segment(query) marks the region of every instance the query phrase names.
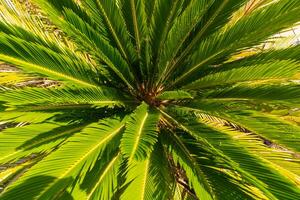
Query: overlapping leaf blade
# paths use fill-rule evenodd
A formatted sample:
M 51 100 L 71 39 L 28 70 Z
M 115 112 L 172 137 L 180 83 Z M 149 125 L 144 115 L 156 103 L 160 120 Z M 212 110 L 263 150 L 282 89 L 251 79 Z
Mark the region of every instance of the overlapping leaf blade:
M 134 159 L 135 160 L 143 160 L 147 158 L 150 154 L 153 149 L 154 144 L 157 142 L 158 133 L 157 132 L 158 124 L 160 116 L 156 110 L 152 109 L 146 104 L 142 103 L 127 120 L 126 127 L 122 140 L 121 147 L 122 150 L 129 159 L 130 161 Z

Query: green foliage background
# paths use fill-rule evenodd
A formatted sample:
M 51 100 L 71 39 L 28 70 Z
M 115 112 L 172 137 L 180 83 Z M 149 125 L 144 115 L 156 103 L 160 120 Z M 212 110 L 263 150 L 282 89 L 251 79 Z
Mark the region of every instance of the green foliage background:
M 270 47 L 261 52 L 261 47 L 274 40 L 274 35 L 297 25 L 300 20 L 300 0 L 294 0 L 148 0 L 40 0 L 20 1 L 0 0 L 0 56 L 2 72 L 0 76 L 0 171 L 1 200 L 62 199 L 79 199 L 169 200 L 198 199 L 202 200 L 263 199 L 295 200 L 300 198 L 300 88 L 299 84 L 300 60 L 300 45 L 277 48 Z

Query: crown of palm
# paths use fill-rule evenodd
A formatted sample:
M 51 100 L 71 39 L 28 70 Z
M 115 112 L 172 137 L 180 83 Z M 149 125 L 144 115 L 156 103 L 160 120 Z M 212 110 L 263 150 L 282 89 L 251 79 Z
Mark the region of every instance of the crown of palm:
M 22 10 L 5 0 L 1 0 L 0 43 L 0 60 L 19 67 L 27 78 L 37 74 L 60 82 L 52 87 L 47 88 L 0 85 L 0 120 L 8 126 L 0 134 L 0 164 L 7 166 L 2 183 L 7 187 L 0 199 L 160 199 L 294 199 L 300 197 L 299 176 L 300 128 L 297 124 L 297 117 L 284 117 L 281 113 L 299 107 L 300 87 L 293 81 L 300 69 L 299 63 L 300 45 L 279 49 L 269 49 L 263 52 L 255 49 L 277 33 L 295 25 L 299 20 L 300 0 L 256 1 L 238 0 L 157 0 L 153 1 L 137 0 L 33 0 L 32 14 L 19 17 Z

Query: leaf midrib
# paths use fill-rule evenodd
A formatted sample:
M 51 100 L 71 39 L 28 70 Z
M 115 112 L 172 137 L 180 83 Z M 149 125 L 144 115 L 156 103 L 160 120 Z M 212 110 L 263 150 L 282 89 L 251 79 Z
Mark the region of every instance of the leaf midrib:
M 175 62 L 170 62 L 170 64 L 173 64 L 169 67 L 168 66 L 165 68 L 169 68 L 169 72 L 170 74 L 179 62 L 181 62 L 182 59 L 185 58 L 188 53 L 194 46 L 201 37 L 203 34 L 207 29 L 214 21 L 215 19 L 222 10 L 225 7 L 229 0 L 224 0 L 224 1 L 217 10 L 214 14 L 205 25 L 201 30 L 195 37 L 191 43 L 189 45 L 182 53 L 179 58 L 176 59 Z M 189 71 L 188 73 L 190 73 Z
M 121 124 L 121 126 L 117 128 L 117 129 L 107 136 L 91 149 L 78 160 L 77 160 L 73 166 L 69 168 L 66 172 L 61 175 L 62 176 L 57 177 L 55 181 L 48 185 L 35 199 L 38 199 L 44 194 L 54 185 L 60 180 L 64 177 L 68 175 L 74 168 L 86 158 L 93 152 L 98 148 L 104 143 L 118 133 L 124 126 L 124 124 Z
M 147 183 L 148 170 L 150 161 L 150 160 L 149 158 L 146 162 L 145 170 L 144 174 L 143 185 L 142 184 L 143 188 L 142 186 L 141 200 L 144 200 L 145 198 L 146 183 Z
M 46 68 L 35 64 L 26 62 L 13 57 L 2 54 L 0 54 L 0 60 L 3 60 L 7 62 L 10 62 L 22 67 L 22 66 L 26 66 L 30 68 L 35 68 L 39 70 L 39 71 L 43 71 L 47 73 L 52 74 L 56 76 L 61 77 L 65 79 L 70 80 L 77 83 L 81 85 L 92 87 L 97 87 L 96 85 L 83 81 L 67 75 L 65 74 L 60 73 Z
M 103 172 L 99 178 L 98 182 L 95 185 L 89 194 L 87 198 L 87 200 L 89 200 L 92 196 L 99 185 L 102 181 L 105 176 L 113 166 L 116 161 L 117 161 L 120 156 L 120 153 L 118 153 L 117 156 L 114 157 L 109 164 L 108 164 Z
M 129 160 L 132 160 L 133 156 L 134 156 L 136 151 L 138 147 L 139 142 L 141 137 L 143 128 L 145 123 L 148 116 L 148 112 L 146 112 L 144 117 L 141 122 L 140 126 L 138 130 L 136 139 L 134 145 L 132 152 L 130 156 Z
M 128 60 L 128 56 L 127 56 L 126 52 L 123 47 L 120 40 L 119 39 L 114 28 L 113 27 L 113 26 L 107 14 L 105 9 L 103 8 L 102 3 L 98 0 L 97 1 L 97 3 L 100 8 L 101 11 L 110 30 L 112 34 L 115 39 L 116 42 L 120 49 L 123 56 Z

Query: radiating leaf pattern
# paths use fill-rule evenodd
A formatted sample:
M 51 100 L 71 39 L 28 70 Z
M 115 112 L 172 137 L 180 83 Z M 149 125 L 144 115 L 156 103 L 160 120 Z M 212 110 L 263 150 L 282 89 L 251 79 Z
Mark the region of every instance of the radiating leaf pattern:
M 95 200 L 239 200 L 243 199 L 278 200 L 300 200 L 300 84 L 300 44 L 275 48 L 271 44 L 278 35 L 298 25 L 300 21 L 300 0 L 107 0 L 0 0 L 0 200 L 50 200 L 54 199 Z

